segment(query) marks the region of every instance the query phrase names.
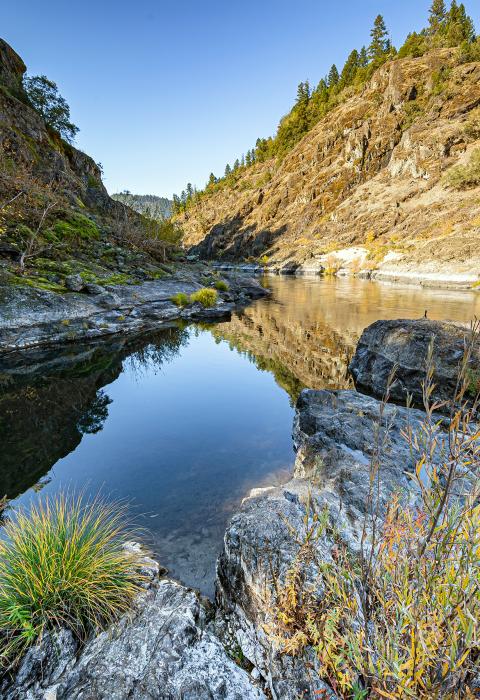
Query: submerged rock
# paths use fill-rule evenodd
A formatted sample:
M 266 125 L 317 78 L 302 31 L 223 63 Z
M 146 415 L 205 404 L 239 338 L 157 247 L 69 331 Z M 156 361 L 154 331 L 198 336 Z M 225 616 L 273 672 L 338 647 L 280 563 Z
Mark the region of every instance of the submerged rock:
M 390 374 L 396 366 L 395 377 L 389 393 L 393 400 L 404 403 L 409 394 L 417 406 L 423 406 L 422 386 L 425 376 L 429 345 L 433 341 L 434 378 L 435 388 L 432 397 L 433 401 L 447 401 L 454 398 L 459 368 L 470 336 L 470 329 L 464 324 L 422 319 L 418 320 L 381 320 L 372 324 L 363 331 L 350 366 L 350 371 L 358 390 L 381 398 L 385 392 Z M 473 349 L 470 365 L 473 380 L 480 377 L 480 349 L 478 340 Z

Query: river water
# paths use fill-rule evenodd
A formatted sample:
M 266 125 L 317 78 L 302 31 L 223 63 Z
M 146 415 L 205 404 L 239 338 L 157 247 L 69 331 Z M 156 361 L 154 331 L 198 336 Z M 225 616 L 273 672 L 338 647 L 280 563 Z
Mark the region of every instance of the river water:
M 476 293 L 425 289 L 359 280 L 273 277 L 263 280 L 272 290 L 271 298 L 260 300 L 227 322 L 209 326 L 176 327 L 134 340 L 112 339 L 99 345 L 73 347 L 24 365 L 0 362 L 0 494 L 10 497 L 14 508 L 60 490 L 126 500 L 136 523 L 145 530 L 146 541 L 172 575 L 210 595 L 213 591 L 215 563 L 229 517 L 250 488 L 287 480 L 293 465 L 291 430 L 295 399 L 304 386 L 335 389 L 349 386 L 348 363 L 362 329 L 376 319 L 424 317 L 468 321 L 480 313 L 480 295 Z

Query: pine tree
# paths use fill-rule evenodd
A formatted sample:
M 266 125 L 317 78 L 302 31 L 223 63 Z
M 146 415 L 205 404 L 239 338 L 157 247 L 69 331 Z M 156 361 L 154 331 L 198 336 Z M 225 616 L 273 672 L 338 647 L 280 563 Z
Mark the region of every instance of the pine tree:
M 211 172 L 209 177 L 208 184 L 209 186 L 216 184 L 216 178 L 213 172 Z
M 187 200 L 190 200 L 193 196 L 194 192 L 193 187 L 191 183 L 188 183 L 186 189 L 186 194 Z
M 384 59 L 391 47 L 391 45 L 387 29 L 382 15 L 377 15 L 371 33 L 371 42 L 368 51 L 370 59 L 374 61 L 378 61 Z
M 309 81 L 299 83 L 297 89 L 297 98 L 296 103 L 297 105 L 301 104 L 308 103 L 310 96 L 310 90 Z
M 242 167 L 245 166 L 245 156 L 246 155 L 242 154 L 241 159 L 241 165 Z
M 355 78 L 357 71 L 360 66 L 358 50 L 354 49 L 350 54 L 342 70 L 339 83 L 341 89 L 348 86 L 352 84 Z
M 428 32 L 430 36 L 434 36 L 438 34 L 445 26 L 447 14 L 446 8 L 444 0 L 433 0 L 430 10 Z
M 173 214 L 178 214 L 181 210 L 181 202 L 179 197 L 177 194 L 173 194 L 173 199 L 172 210 Z
M 456 0 L 452 0 L 450 9 L 447 14 L 445 25 L 445 42 L 447 46 L 452 47 L 458 46 L 464 42 L 471 43 L 475 38 L 475 32 L 473 22 L 466 12 L 464 4 L 457 5 Z
M 247 167 L 249 167 L 251 164 L 252 163 L 250 151 L 247 151 L 245 161 Z
M 237 158 L 234 163 L 233 169 L 236 170 L 238 170 L 240 166 L 240 162 L 238 158 Z
M 339 80 L 339 75 L 338 70 L 335 64 L 333 64 L 330 69 L 327 80 L 328 85 L 330 88 L 335 86 L 338 84 Z
M 360 67 L 366 67 L 368 64 L 368 55 L 367 50 L 365 46 L 362 46 L 362 48 L 359 55 L 359 63 Z
M 225 177 L 228 177 L 231 173 L 231 166 L 227 163 L 226 167 L 225 168 Z

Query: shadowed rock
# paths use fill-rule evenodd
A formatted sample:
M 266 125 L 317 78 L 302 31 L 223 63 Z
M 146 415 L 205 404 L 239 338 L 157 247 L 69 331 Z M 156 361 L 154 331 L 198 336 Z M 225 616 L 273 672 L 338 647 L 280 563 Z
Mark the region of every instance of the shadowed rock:
M 468 326 L 459 323 L 435 321 L 426 319 L 416 320 L 381 320 L 374 323 L 364 330 L 349 368 L 354 380 L 357 390 L 380 398 L 384 395 L 391 371 L 396 367 L 395 377 L 389 393 L 393 400 L 405 403 L 409 394 L 416 405 L 423 406 L 422 383 L 425 379 L 429 344 L 433 343 L 434 378 L 435 387 L 432 400 L 447 401 L 454 398 L 460 365 L 471 336 Z M 474 394 L 480 371 L 480 348 L 477 340 L 473 347 L 469 372 L 472 385 L 471 390 Z

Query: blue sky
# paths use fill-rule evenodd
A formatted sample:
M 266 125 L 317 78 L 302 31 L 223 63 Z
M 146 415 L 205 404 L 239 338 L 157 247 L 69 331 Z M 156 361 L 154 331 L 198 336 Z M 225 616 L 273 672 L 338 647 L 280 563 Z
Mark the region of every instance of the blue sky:
M 0 11 L 2 35 L 25 60 L 30 74 L 45 74 L 55 81 L 71 106 L 71 118 L 80 128 L 76 145 L 104 165 L 106 187 L 112 192 L 120 189 L 170 196 L 184 188 L 187 180 L 202 188 L 211 171 L 221 175 L 226 164 L 253 146 L 257 137 L 273 134 L 280 117 L 292 106 L 298 82 L 308 79 L 315 85 L 334 61 L 340 68 L 350 50 L 367 42 L 375 14 L 382 13 L 396 45 L 401 43 L 407 32 L 425 25 L 431 0 L 295 0 L 165 1 L 84 0 L 80 3 L 27 0 L 21 3 L 3 2 Z M 480 10 L 478 0 L 467 0 L 466 7 L 479 30 Z

